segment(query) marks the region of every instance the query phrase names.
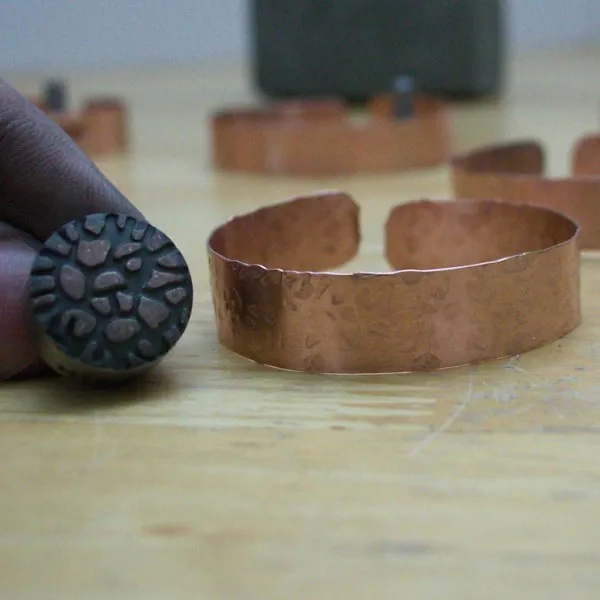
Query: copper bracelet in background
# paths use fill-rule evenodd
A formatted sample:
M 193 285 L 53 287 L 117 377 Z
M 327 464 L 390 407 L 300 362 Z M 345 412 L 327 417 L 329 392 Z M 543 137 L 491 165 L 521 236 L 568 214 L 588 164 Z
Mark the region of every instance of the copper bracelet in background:
M 572 177 L 551 178 L 544 175 L 544 152 L 540 143 L 527 141 L 489 146 L 457 156 L 451 162 L 454 193 L 458 197 L 483 198 L 495 198 L 509 202 L 532 204 L 560 211 L 575 220 L 581 227 L 580 246 L 584 249 L 600 249 L 600 136 L 590 135 L 580 139 L 574 146 L 571 159 Z
M 391 94 L 379 96 L 369 103 L 367 120 L 353 120 L 347 107 L 341 100 L 333 99 L 278 101 L 261 108 L 231 109 L 218 112 L 212 119 L 213 164 L 219 170 L 298 176 L 330 176 L 361 173 L 379 173 L 429 167 L 445 163 L 451 156 L 449 113 L 445 105 L 438 99 L 417 95 L 413 99 L 414 113 L 406 118 L 394 117 L 394 98 Z
M 43 111 L 63 129 L 77 144 L 83 151 L 91 157 L 110 154 L 119 154 L 127 151 L 129 147 L 128 120 L 128 112 L 125 102 L 119 98 L 113 97 L 91 97 L 84 100 L 80 109 L 74 110 L 68 108 L 66 98 L 66 84 L 60 81 L 51 81 L 46 84 L 44 91 L 38 98 L 29 98 L 35 105 Z
M 385 373 L 433 370 L 519 354 L 556 340 L 573 330 L 580 321 L 578 226 L 571 219 L 548 209 L 486 200 L 420 201 L 394 207 L 385 226 L 385 250 L 393 272 L 340 274 L 329 271 L 355 256 L 360 242 L 358 205 L 348 195 L 332 191 L 298 198 L 231 219 L 213 232 L 208 241 L 209 266 L 218 337 L 223 346 L 257 363 L 290 370 L 326 373 Z

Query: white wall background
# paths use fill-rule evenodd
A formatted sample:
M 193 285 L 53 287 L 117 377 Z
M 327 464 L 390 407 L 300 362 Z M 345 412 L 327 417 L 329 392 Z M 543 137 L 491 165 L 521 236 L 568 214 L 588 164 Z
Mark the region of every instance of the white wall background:
M 15 69 L 64 69 L 143 64 L 234 60 L 247 59 L 249 39 L 248 22 L 249 0 L 0 0 L 0 69 L 4 71 Z M 507 33 L 510 50 L 518 50 L 576 45 L 583 43 L 600 42 L 600 0 L 507 0 Z

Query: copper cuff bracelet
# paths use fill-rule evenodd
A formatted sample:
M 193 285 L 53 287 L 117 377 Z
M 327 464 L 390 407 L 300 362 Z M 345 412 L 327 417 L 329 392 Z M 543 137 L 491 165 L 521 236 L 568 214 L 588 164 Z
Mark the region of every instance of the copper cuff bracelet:
M 325 271 L 339 266 L 357 254 L 360 238 L 358 205 L 346 194 L 333 191 L 300 197 L 231 219 L 213 231 L 207 242 L 213 301 L 219 342 L 234 352 L 257 363 L 288 370 L 328 373 L 390 373 L 433 370 L 515 355 L 557 340 L 574 329 L 580 320 L 578 225 L 564 215 L 544 208 L 487 200 L 419 201 L 397 206 L 391 212 L 385 227 L 385 253 L 394 271 L 344 274 Z
M 590 135 L 579 140 L 574 146 L 571 161 L 573 177 L 551 178 L 544 175 L 544 152 L 540 143 L 527 141 L 489 146 L 457 156 L 451 162 L 453 185 L 455 196 L 470 198 L 495 198 L 509 202 L 531 204 L 559 211 L 575 220 L 581 228 L 580 244 L 582 249 L 600 250 L 600 136 Z
M 377 173 L 428 167 L 444 163 L 451 157 L 449 116 L 445 105 L 437 99 L 421 96 L 414 97 L 414 113 L 410 118 L 400 119 L 393 117 L 393 101 L 391 95 L 382 95 L 371 101 L 368 108 L 369 116 L 365 121 L 352 120 L 344 102 L 335 99 L 286 101 L 275 102 L 263 108 L 231 109 L 218 112 L 212 119 L 212 142 L 214 167 L 225 171 L 302 176 L 319 176 L 361 173 Z

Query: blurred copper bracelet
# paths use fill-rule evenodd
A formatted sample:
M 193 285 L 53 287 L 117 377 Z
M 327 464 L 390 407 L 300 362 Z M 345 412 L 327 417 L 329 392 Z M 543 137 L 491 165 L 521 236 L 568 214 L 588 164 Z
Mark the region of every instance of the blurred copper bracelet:
M 83 151 L 91 157 L 97 157 L 103 155 L 125 153 L 129 148 L 128 121 L 128 112 L 125 102 L 118 98 L 108 97 L 93 97 L 85 100 L 79 110 L 52 111 L 47 108 L 42 100 L 35 98 L 30 99 L 39 109 L 43 111 L 69 135 Z
M 393 95 L 376 96 L 368 105 L 368 117 L 364 120 L 353 120 L 344 102 L 336 99 L 294 100 L 273 102 L 264 107 L 221 110 L 212 117 L 212 140 L 213 164 L 218 170 L 298 176 L 329 176 L 360 173 L 380 173 L 436 166 L 448 161 L 451 155 L 449 112 L 443 102 L 434 98 L 419 95 L 414 97 L 414 112 L 411 117 L 399 119 L 393 116 Z
M 574 146 L 571 158 L 572 177 L 552 178 L 544 175 L 545 163 L 544 148 L 534 140 L 488 146 L 454 157 L 451 162 L 454 193 L 457 197 L 476 198 L 495 198 L 509 202 L 532 204 L 560 211 L 575 220 L 581 228 L 580 244 L 582 249 L 600 250 L 600 135 L 589 135 L 578 140 Z
M 580 322 L 578 227 L 571 219 L 548 209 L 489 200 L 419 201 L 397 206 L 390 213 L 385 228 L 385 254 L 394 271 L 344 274 L 326 271 L 338 267 L 356 255 L 360 240 L 358 205 L 345 193 L 330 191 L 297 198 L 233 218 L 212 232 L 207 242 L 214 309 L 220 343 L 237 354 L 264 365 L 290 370 L 323 373 L 389 373 L 433 370 L 515 355 L 555 341 L 573 330 Z

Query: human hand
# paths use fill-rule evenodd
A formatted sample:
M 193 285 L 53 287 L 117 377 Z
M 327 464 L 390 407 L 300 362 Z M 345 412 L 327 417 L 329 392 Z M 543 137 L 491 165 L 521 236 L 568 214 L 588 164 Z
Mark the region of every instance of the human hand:
M 18 376 L 33 375 L 43 367 L 37 353 L 28 301 L 28 284 L 29 272 L 37 250 L 54 230 L 65 223 L 91 213 L 104 212 L 116 212 L 128 214 L 136 218 L 143 218 L 141 212 L 127 200 L 59 126 L 0 78 L 0 382 Z

